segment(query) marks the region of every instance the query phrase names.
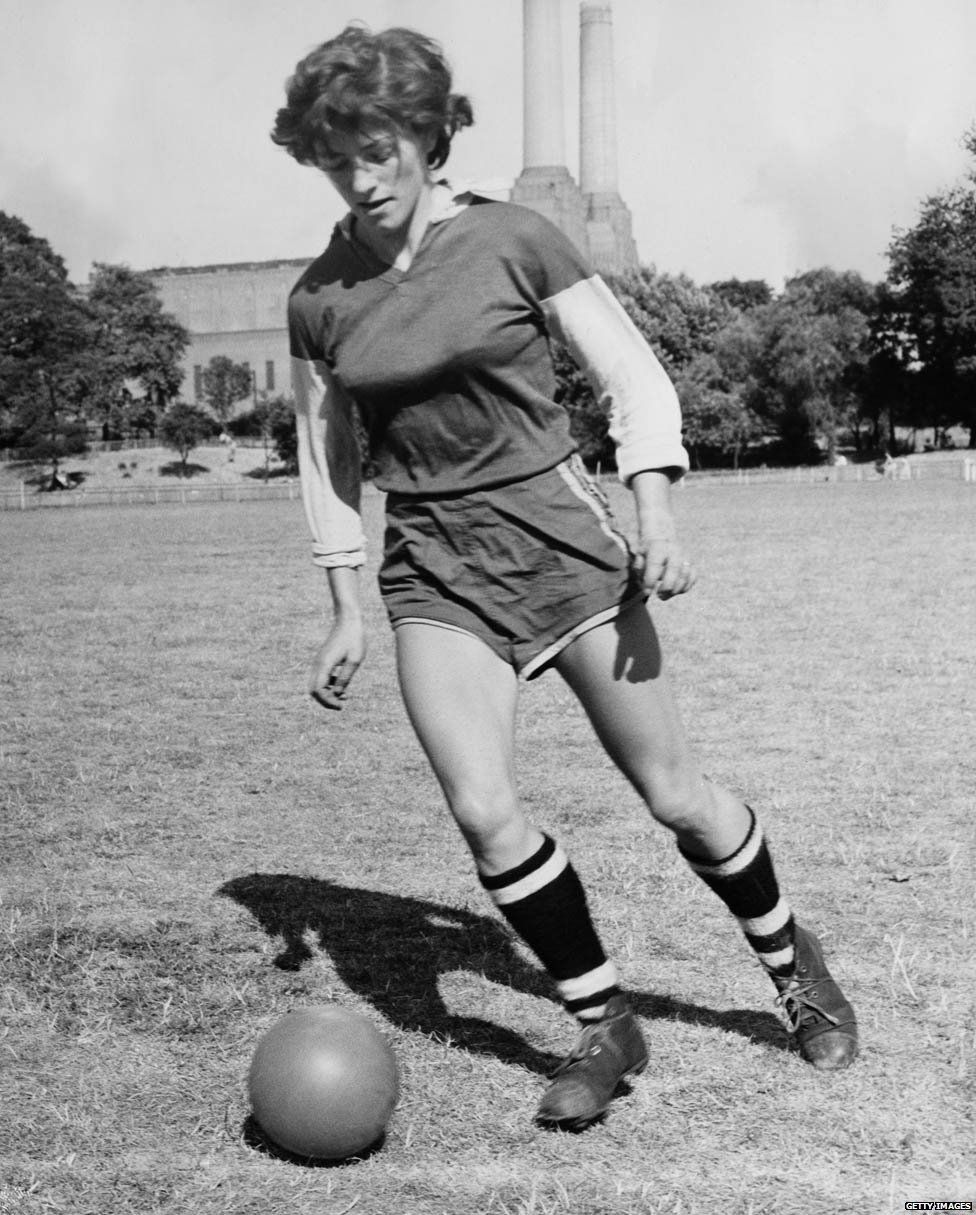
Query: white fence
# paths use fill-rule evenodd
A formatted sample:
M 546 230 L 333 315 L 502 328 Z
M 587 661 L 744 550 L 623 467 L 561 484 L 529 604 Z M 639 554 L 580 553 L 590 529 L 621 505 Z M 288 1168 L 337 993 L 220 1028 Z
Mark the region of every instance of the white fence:
M 923 480 L 960 480 L 976 483 L 976 458 L 923 458 L 916 460 L 906 457 L 899 458 L 881 467 L 873 463 L 783 468 L 753 468 L 734 470 L 707 470 L 691 472 L 688 476 L 689 481 L 723 480 L 743 484 L 781 483 L 810 484 L 825 482 L 868 482 L 886 480 L 912 481 Z
M 229 484 L 167 484 L 150 487 L 81 487 L 67 491 L 41 492 L 22 483 L 19 490 L 0 491 L 0 510 L 67 509 L 88 506 L 121 506 L 208 503 L 298 499 L 300 491 L 297 479 L 279 480 L 264 482 L 245 482 Z
M 59 492 L 40 492 L 22 482 L 18 489 L 0 491 L 0 510 L 61 509 L 89 506 L 159 505 L 296 499 L 301 495 L 297 478 L 229 483 L 171 482 L 149 487 L 81 487 Z M 826 482 L 868 482 L 888 479 L 909 481 L 959 479 L 976 485 L 976 457 L 917 461 L 898 459 L 882 473 L 874 464 L 694 471 L 686 479 L 690 485 L 721 481 L 744 485 L 785 483 L 790 484 L 812 484 Z

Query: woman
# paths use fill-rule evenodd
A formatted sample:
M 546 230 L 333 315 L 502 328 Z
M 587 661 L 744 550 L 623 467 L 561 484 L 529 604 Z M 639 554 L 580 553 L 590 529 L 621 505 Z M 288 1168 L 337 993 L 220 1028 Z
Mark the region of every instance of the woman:
M 703 778 L 683 733 L 645 600 L 684 594 L 695 577 L 676 534 L 669 498 L 671 483 L 687 470 L 677 398 L 667 376 L 614 297 L 555 228 L 531 210 L 452 191 L 435 173 L 446 162 L 453 134 L 473 120 L 468 100 L 452 93 L 450 71 L 437 44 L 411 30 L 370 31 L 354 25 L 301 60 L 271 136 L 300 162 L 324 171 L 350 211 L 294 289 L 289 306 L 303 496 L 317 563 L 326 568 L 334 609 L 333 624 L 313 663 L 310 692 L 325 708 L 340 709 L 366 649 L 358 591 L 364 544 L 359 514 L 360 455 L 352 419 L 357 406 L 367 429 L 377 485 L 389 495 L 380 587 L 394 631 L 398 674 L 405 706 L 490 898 L 547 970 L 581 1034 L 541 1100 L 540 1123 L 579 1128 L 603 1115 L 620 1080 L 643 1070 L 649 1057 L 639 1028 L 593 924 L 580 880 L 561 847 L 526 818 L 514 790 L 513 737 L 519 683 L 553 667 L 579 698 L 601 742 L 692 867 L 727 904 L 771 978 L 802 1056 L 821 1070 L 847 1067 L 857 1052 L 854 1012 L 830 977 L 815 937 L 794 923 L 754 813 L 734 795 Z M 608 406 L 620 477 L 634 493 L 640 538 L 633 553 L 614 528 L 605 500 L 580 467 L 564 410 L 556 402 L 550 341 L 566 344 Z

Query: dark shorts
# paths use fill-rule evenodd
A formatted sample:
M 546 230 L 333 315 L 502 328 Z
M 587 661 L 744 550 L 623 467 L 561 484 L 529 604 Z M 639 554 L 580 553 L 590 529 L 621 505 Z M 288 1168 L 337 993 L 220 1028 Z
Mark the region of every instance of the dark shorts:
M 616 616 L 627 605 L 645 596 L 626 541 L 616 528 L 604 493 L 586 473 L 578 457 L 572 457 L 555 468 L 524 481 L 462 495 L 423 499 L 391 494 L 386 501 L 387 523 L 379 585 L 393 628 L 414 621 L 459 630 L 479 638 L 527 680 L 539 674 L 576 636 Z

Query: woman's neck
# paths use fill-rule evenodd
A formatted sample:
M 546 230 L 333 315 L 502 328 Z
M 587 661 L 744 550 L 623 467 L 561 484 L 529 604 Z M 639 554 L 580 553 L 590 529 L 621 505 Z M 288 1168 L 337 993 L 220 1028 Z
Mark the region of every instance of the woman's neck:
M 436 184 L 432 179 L 421 192 L 408 224 L 402 230 L 388 235 L 381 232 L 369 232 L 360 224 L 358 235 L 379 258 L 399 271 L 408 270 L 424 237 L 432 214 Z

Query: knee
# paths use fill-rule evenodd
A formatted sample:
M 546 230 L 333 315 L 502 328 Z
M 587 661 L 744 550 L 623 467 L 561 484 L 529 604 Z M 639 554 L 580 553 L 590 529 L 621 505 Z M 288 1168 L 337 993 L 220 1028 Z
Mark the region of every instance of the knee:
M 635 783 L 653 818 L 680 838 L 694 837 L 706 830 L 711 813 L 711 804 L 703 781 L 697 772 L 683 766 L 656 766 L 645 773 Z
M 525 832 L 525 821 L 513 790 L 506 786 L 467 785 L 446 791 L 450 810 L 474 858 L 479 864 L 487 863 L 490 867 L 496 858 L 507 855 L 515 841 Z

